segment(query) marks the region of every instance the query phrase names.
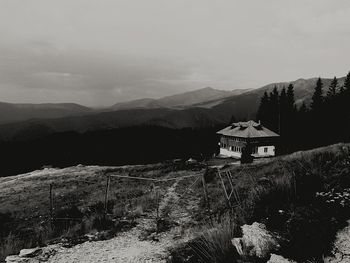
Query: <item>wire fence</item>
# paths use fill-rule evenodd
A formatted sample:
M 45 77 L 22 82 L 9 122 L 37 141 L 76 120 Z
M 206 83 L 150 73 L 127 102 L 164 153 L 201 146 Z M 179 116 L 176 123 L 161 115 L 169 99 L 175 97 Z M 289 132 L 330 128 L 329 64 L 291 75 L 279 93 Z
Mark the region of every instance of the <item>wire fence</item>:
M 49 223 L 51 228 L 64 224 L 68 225 L 72 222 L 81 220 L 84 215 L 98 211 L 103 218 L 117 216 L 121 218 L 135 214 L 141 215 L 145 218 L 152 219 L 157 222 L 170 214 L 166 211 L 172 211 L 194 188 L 201 189 L 203 197 L 209 208 L 210 206 L 203 172 L 194 172 L 193 174 L 174 177 L 162 178 L 156 178 L 116 174 L 112 172 L 107 172 L 97 179 L 93 178 L 90 180 L 78 180 L 68 183 L 63 192 L 61 187 L 56 187 L 54 183 L 49 185 L 48 216 L 44 221 Z M 175 200 L 173 196 L 166 196 L 173 193 L 169 190 L 177 182 L 181 182 L 182 186 L 176 189 Z M 189 215 L 173 215 L 171 219 L 176 220 Z

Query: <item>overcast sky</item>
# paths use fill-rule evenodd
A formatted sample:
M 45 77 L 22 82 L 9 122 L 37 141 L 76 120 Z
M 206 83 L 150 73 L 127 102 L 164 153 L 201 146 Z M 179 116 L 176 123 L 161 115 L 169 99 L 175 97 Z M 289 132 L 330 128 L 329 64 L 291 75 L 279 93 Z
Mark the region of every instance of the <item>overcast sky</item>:
M 202 0 L 16 0 L 0 0 L 0 101 L 15 102 L 74 102 L 92 106 L 110 105 L 116 102 L 145 97 L 159 97 L 209 86 L 220 89 L 256 88 L 272 82 L 285 81 L 318 76 L 326 77 L 343 76 L 350 70 L 350 4 L 349 0 Z

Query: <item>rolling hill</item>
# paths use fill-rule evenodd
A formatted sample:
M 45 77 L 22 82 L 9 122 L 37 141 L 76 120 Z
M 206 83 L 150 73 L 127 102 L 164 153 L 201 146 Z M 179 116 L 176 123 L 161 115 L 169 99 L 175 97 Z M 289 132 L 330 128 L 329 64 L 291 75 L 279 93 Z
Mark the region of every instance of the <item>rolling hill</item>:
M 153 99 L 147 98 L 120 103 L 118 103 L 109 108 L 113 110 L 129 109 L 142 108 L 150 109 L 157 108 L 170 108 L 181 109 L 191 107 L 197 104 L 204 103 L 209 101 L 222 99 L 228 97 L 238 95 L 243 93 L 249 91 L 249 89 L 238 89 L 230 91 L 224 90 L 219 90 L 208 87 L 205 88 L 187 92 L 165 97 L 158 99 Z
M 167 97 L 157 100 L 145 99 L 134 101 L 133 107 L 137 108 L 127 109 L 133 104 L 130 102 L 125 104 L 118 110 L 107 110 L 101 111 L 93 110 L 77 105 L 61 108 L 55 105 L 51 105 L 52 108 L 47 109 L 47 104 L 40 106 L 27 105 L 17 109 L 18 118 L 23 118 L 38 113 L 43 114 L 39 116 L 50 116 L 43 119 L 38 118 L 20 122 L 4 124 L 0 125 L 0 140 L 27 140 L 31 138 L 37 138 L 46 135 L 61 132 L 71 131 L 82 132 L 113 129 L 136 126 L 157 126 L 175 129 L 188 128 L 204 128 L 227 124 L 233 115 L 237 119 L 254 119 L 260 102 L 261 97 L 265 91 L 270 92 L 275 86 L 280 90 L 285 87 L 290 83 L 294 85 L 295 97 L 298 106 L 303 102 L 309 104 L 317 78 L 310 79 L 300 79 L 290 82 L 272 83 L 261 88 L 244 92 L 240 94 L 218 99 L 204 100 L 218 96 L 224 96 L 222 92 L 209 88 Z M 323 79 L 324 85 L 325 91 L 332 79 Z M 58 118 L 52 118 L 55 112 L 56 116 L 70 114 L 70 116 L 65 116 Z M 174 107 L 182 101 L 182 107 Z M 173 105 L 172 108 L 160 106 L 165 105 Z M 341 78 L 339 81 L 341 85 L 345 78 Z M 27 114 L 19 115 L 23 111 Z M 184 105 L 194 105 L 192 106 L 184 107 Z M 194 103 L 199 101 L 203 101 L 200 103 Z
M 287 87 L 289 84 L 293 84 L 296 103 L 297 107 L 301 105 L 304 101 L 308 105 L 310 104 L 316 82 L 318 78 L 311 78 L 309 79 L 299 79 L 294 81 L 288 82 L 272 83 L 257 89 L 252 90 L 236 96 L 232 96 L 224 99 L 216 100 L 211 101 L 195 105 L 197 107 L 206 108 L 211 110 L 212 114 L 223 117 L 226 116 L 226 120 L 230 115 L 234 115 L 237 119 L 248 118 L 246 119 L 254 118 L 259 106 L 260 100 L 266 90 L 266 92 L 271 92 L 276 85 L 279 92 L 281 91 L 283 87 Z M 324 86 L 324 92 L 325 94 L 330 84 L 331 79 L 322 79 Z M 343 85 L 345 77 L 338 79 L 339 85 Z
M 92 109 L 78 104 L 70 103 L 56 103 L 34 104 L 16 104 L 10 103 L 0 102 L 0 123 L 15 122 L 22 121 L 34 118 L 57 118 L 69 116 L 80 115 L 91 113 Z

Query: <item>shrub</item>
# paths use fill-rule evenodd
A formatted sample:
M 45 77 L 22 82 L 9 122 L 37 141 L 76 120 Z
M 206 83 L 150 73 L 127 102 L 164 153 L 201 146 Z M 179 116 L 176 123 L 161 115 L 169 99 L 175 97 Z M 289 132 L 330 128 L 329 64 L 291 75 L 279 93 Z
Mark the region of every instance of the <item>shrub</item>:
M 285 226 L 287 233 L 288 242 L 285 244 L 283 253 L 297 260 L 304 260 L 312 258 L 316 258 L 321 259 L 323 254 L 325 254 L 330 251 L 333 243 L 338 226 L 337 227 L 338 221 L 333 216 L 326 211 L 314 206 L 301 206 L 295 208 L 295 210 L 291 212 Z
M 222 263 L 229 262 L 233 262 L 238 256 L 236 252 L 233 248 L 231 241 L 238 232 L 238 230 L 236 226 L 231 219 L 227 216 L 221 223 L 216 223 L 212 225 L 211 224 L 207 225 L 200 230 L 200 236 L 195 240 L 189 244 L 193 251 L 203 262 Z

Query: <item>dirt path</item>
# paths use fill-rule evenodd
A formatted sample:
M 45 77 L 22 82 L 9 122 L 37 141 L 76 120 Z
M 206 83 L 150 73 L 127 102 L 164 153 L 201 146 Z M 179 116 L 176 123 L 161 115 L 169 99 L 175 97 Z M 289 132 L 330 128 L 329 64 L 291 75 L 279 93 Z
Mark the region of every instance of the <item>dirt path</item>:
M 168 249 L 179 243 L 189 240 L 191 237 L 190 233 L 186 230 L 186 224 L 191 222 L 191 217 L 187 210 L 199 204 L 194 200 L 188 203 L 186 208 L 180 204 L 180 197 L 176 191 L 179 180 L 168 189 L 165 195 L 162 199 L 159 206 L 159 212 L 163 217 L 167 214 L 170 218 L 174 218 L 175 226 L 168 231 L 155 235 L 159 241 L 146 240 L 142 241 L 138 238 L 144 231 L 155 227 L 155 219 L 141 218 L 137 226 L 129 231 L 120 234 L 114 238 L 106 241 L 86 242 L 70 248 L 60 248 L 58 252 L 47 261 L 50 263 L 67 263 L 84 262 L 88 263 L 105 262 L 129 263 L 130 262 L 166 262 L 168 255 Z

